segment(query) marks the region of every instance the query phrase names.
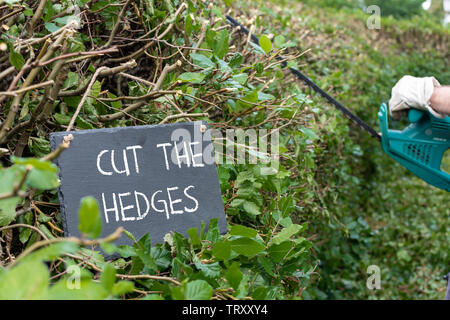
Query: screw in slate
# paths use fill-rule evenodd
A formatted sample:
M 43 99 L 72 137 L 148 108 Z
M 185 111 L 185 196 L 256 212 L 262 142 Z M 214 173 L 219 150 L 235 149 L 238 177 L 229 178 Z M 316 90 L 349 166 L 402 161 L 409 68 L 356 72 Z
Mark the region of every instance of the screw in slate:
M 204 126 L 203 123 L 200 128 L 200 131 L 203 133 L 205 133 L 207 128 L 205 124 Z

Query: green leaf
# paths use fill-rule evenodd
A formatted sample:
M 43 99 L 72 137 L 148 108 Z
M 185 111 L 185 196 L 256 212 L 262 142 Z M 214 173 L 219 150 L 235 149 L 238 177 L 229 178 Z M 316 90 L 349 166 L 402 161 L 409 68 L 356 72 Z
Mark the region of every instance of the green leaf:
M 35 158 L 27 158 L 11 157 L 12 161 L 16 164 L 18 164 L 23 166 L 30 165 L 34 168 L 39 170 L 52 172 L 57 173 L 58 171 L 57 166 L 51 162 Z
M 85 234 L 91 238 L 97 238 L 101 233 L 102 226 L 102 222 L 100 217 L 100 213 L 97 201 L 94 197 L 89 196 L 81 198 L 81 204 L 79 212 L 79 228 L 80 232 Z
M 75 252 L 80 248 L 75 243 L 68 241 L 63 242 L 55 243 L 48 246 L 32 253 L 26 257 L 26 261 L 31 260 L 40 262 L 45 261 L 51 261 L 56 259 L 63 254 L 66 253 L 70 254 Z
M 184 25 L 186 33 L 189 37 L 193 30 L 193 20 L 190 14 L 189 14 L 185 16 L 185 21 Z
M 235 68 L 240 66 L 242 62 L 243 58 L 242 54 L 238 52 L 236 52 L 231 58 L 229 61 L 229 65 L 231 68 Z
M 254 215 L 260 215 L 261 213 L 260 208 L 254 202 L 248 201 L 244 201 L 243 204 L 243 208 L 246 212 L 251 214 Z
M 304 229 L 304 227 L 300 225 L 296 224 L 293 224 L 286 228 L 285 228 L 275 236 L 273 238 L 271 242 L 275 244 L 279 244 L 287 240 L 292 236 L 296 234 L 300 231 Z
M 72 87 L 77 85 L 78 83 L 78 74 L 74 72 L 69 72 L 67 75 L 67 77 L 64 83 L 64 88 L 67 89 L 71 88 Z
M 55 120 L 58 124 L 67 125 L 70 123 L 71 119 L 71 117 L 67 115 L 56 113 L 54 116 Z
M 94 129 L 94 127 L 91 123 L 79 116 L 76 119 L 76 123 L 77 127 L 78 127 L 82 129 Z
M 291 249 L 292 249 L 293 245 L 292 241 L 286 241 L 279 244 L 273 244 L 268 248 L 269 255 L 272 260 L 277 263 L 281 261 Z
M 170 251 L 163 248 L 159 246 L 156 246 L 151 248 L 151 255 L 154 259 L 157 267 L 160 271 L 167 269 L 170 265 L 172 260 L 172 257 Z
M 148 251 L 138 248 L 140 249 L 135 249 L 135 251 L 146 267 L 153 271 L 157 270 L 157 267 L 155 259 L 154 259 Z
M 19 197 L 13 197 L 1 200 L 0 201 L 0 226 L 4 226 L 9 224 L 15 219 L 16 213 L 16 207 L 22 199 Z M 9 168 L 0 170 L 0 194 L 11 192 L 13 188 L 14 184 L 18 183 L 20 178 L 18 174 L 19 170 L 15 168 Z
M 100 280 L 100 281 L 102 285 L 107 291 L 111 291 L 115 283 L 116 279 L 116 271 L 115 267 L 111 264 L 106 264 L 101 275 Z
M 60 300 L 102 300 L 108 297 L 108 291 L 99 283 L 94 282 L 90 279 L 80 279 L 78 283 L 69 278 L 63 278 L 50 288 L 49 293 L 49 299 Z M 74 286 L 70 288 L 69 284 Z
M 234 262 L 227 270 L 225 273 L 225 277 L 229 284 L 236 290 L 237 290 L 243 278 L 243 274 L 241 271 L 237 262 Z
M 186 300 L 209 300 L 212 296 L 213 291 L 212 288 L 206 281 L 202 280 L 193 280 L 195 281 L 188 282 L 185 289 L 184 296 Z
M 223 29 L 216 35 L 215 40 L 213 46 L 213 52 L 219 59 L 223 59 L 228 52 L 229 48 L 229 34 L 228 30 L 224 29 Z
M 205 239 L 214 243 L 219 239 L 220 235 L 219 229 L 218 226 L 218 219 L 216 218 L 212 219 L 211 219 L 209 224 Z
M 221 260 L 226 260 L 230 257 L 231 253 L 231 246 L 229 242 L 227 241 L 221 241 L 214 244 L 212 252 L 215 257 Z
M 203 264 L 196 256 L 194 260 L 195 265 L 197 269 L 201 271 L 207 278 L 216 278 L 220 276 L 220 272 L 221 270 L 220 266 L 218 262 L 211 263 L 207 263 Z
M 26 183 L 32 188 L 43 190 L 50 190 L 59 187 L 59 180 L 56 172 L 46 171 L 48 170 L 44 170 L 32 169 L 28 175 Z
M 278 35 L 274 37 L 274 43 L 275 47 L 280 48 L 281 48 L 281 47 L 285 42 L 285 37 L 282 35 Z
M 52 220 L 52 217 L 48 216 L 44 214 L 39 214 L 38 219 L 38 221 L 42 223 L 46 223 Z
M 251 238 L 255 238 L 257 234 L 257 230 L 240 225 L 232 225 L 229 232 L 230 235 L 234 235 L 246 237 Z
M 186 72 L 180 75 L 179 75 L 178 79 L 184 82 L 199 83 L 201 83 L 205 77 L 205 75 L 201 73 L 190 72 Z
M 247 82 L 248 76 L 246 73 L 240 73 L 242 74 L 235 75 L 231 78 L 240 84 L 243 85 Z
M 47 22 L 47 23 L 44 24 L 45 28 L 51 33 L 53 33 L 59 30 L 62 27 L 58 27 L 56 24 Z
M 46 190 L 53 189 L 59 186 L 59 180 L 57 174 L 58 170 L 55 164 L 50 162 L 35 158 L 24 158 L 12 157 L 12 161 L 17 164 L 23 166 L 32 166 L 33 168 L 30 172 L 25 183 L 32 188 L 38 188 L 36 189 Z
M 231 249 L 237 253 L 245 256 L 250 258 L 256 255 L 261 252 L 265 249 L 265 246 L 259 242 L 249 238 L 239 238 L 230 242 L 231 246 Z
M 262 49 L 263 49 L 266 54 L 270 52 L 272 48 L 272 44 L 270 39 L 267 36 L 263 35 L 259 38 L 259 44 Z
M 42 262 L 34 260 L 28 260 L 30 261 L 23 262 L 13 268 L 1 277 L 0 286 L 0 300 L 24 300 L 47 299 L 48 295 L 49 276 L 49 272 L 46 266 Z
M 190 55 L 193 60 L 193 62 L 194 64 L 203 68 L 214 68 L 215 66 L 215 64 L 209 58 L 202 54 L 192 53 Z
M 23 66 L 25 64 L 25 60 L 21 54 L 20 53 L 15 51 L 11 51 L 9 57 L 10 63 L 18 70 L 20 70 Z
M 198 236 L 198 232 L 197 228 L 191 228 L 186 231 L 186 232 L 190 237 L 191 241 L 194 246 L 198 245 L 202 244 L 201 243 Z
M 116 296 L 118 295 L 122 295 L 128 293 L 133 292 L 134 288 L 134 286 L 133 282 L 129 281 L 121 280 L 123 281 L 120 281 L 115 284 L 114 285 L 112 289 L 112 294 Z
M 272 262 L 267 258 L 261 255 L 257 257 L 257 260 L 259 265 L 263 267 L 263 268 L 270 276 L 274 277 L 276 276 L 274 272 L 273 273 L 274 266 Z
M 51 152 L 50 143 L 46 139 L 42 138 L 31 137 L 29 141 L 29 144 L 30 148 L 34 154 L 38 157 L 42 157 L 46 155 Z

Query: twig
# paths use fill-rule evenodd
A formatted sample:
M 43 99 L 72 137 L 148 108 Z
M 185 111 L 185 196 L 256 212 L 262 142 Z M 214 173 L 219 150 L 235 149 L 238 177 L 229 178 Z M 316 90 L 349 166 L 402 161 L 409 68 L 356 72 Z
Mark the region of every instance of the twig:
M 100 67 L 94 74 L 90 82 L 86 91 L 77 107 L 76 111 L 75 111 L 67 128 L 66 131 L 70 131 L 71 130 L 80 111 L 82 106 L 84 105 L 85 100 L 86 100 L 91 89 L 94 84 L 97 77 L 101 71 L 109 69 L 106 67 Z
M 0 90 L 0 96 L 4 95 L 5 96 L 12 96 L 14 97 L 21 93 L 32 90 L 40 88 L 49 86 L 54 84 L 54 80 L 50 80 L 48 81 L 33 85 L 23 88 L 13 91 L 7 91 L 1 92 Z
M 179 113 L 181 114 L 170 115 L 168 116 L 159 123 L 162 124 L 163 124 L 170 120 L 175 119 L 187 117 L 207 117 L 209 116 L 208 113 L 191 113 L 193 114 L 185 113 Z
M 60 156 L 60 154 L 70 146 L 70 142 L 73 140 L 73 136 L 72 134 L 68 134 L 68 135 L 63 137 L 63 140 L 57 149 L 56 149 L 51 153 L 41 158 L 41 160 L 48 161 L 52 161 Z
M 25 7 L 21 7 L 21 8 L 12 12 L 1 17 L 0 18 L 0 22 L 1 22 L 16 14 L 20 13 L 25 10 Z
M 6 69 L 1 72 L 0 73 L 0 80 L 1 80 L 6 77 L 8 76 L 16 70 L 17 69 L 13 66 L 10 67 Z
M 138 109 L 146 104 L 146 101 L 142 101 L 133 104 L 124 109 L 112 114 L 98 116 L 98 120 L 102 122 L 108 121 L 112 121 L 120 118 L 124 116 L 125 114 Z M 160 90 L 165 79 L 169 73 L 178 68 L 182 65 L 181 61 L 179 60 L 171 65 L 166 65 L 161 73 L 159 78 L 155 85 L 153 90 L 156 91 Z
M 28 32 L 28 36 L 30 36 L 34 33 L 33 32 L 34 27 L 38 20 L 40 20 L 41 17 L 44 11 L 47 1 L 48 0 L 41 0 L 35 13 L 32 18 L 29 26 L 27 32 Z
M 124 280 L 130 280 L 147 279 L 152 280 L 167 281 L 171 282 L 176 285 L 181 285 L 181 283 L 175 279 L 170 277 L 161 276 L 153 275 L 132 275 L 116 274 L 116 278 L 117 277 Z M 101 269 L 93 263 L 87 261 L 85 257 L 83 257 L 66 253 L 68 254 L 64 254 L 69 257 L 74 259 L 83 261 L 83 262 L 94 270 L 98 272 L 102 272 L 103 270 Z
M 3 144 L 8 131 L 10 130 L 15 118 L 17 113 L 18 113 L 23 95 L 23 92 L 14 97 L 13 101 L 11 105 L 5 121 L 4 122 L 0 130 L 0 144 Z M 41 50 L 37 58 L 38 60 L 45 61 L 49 59 L 54 53 L 59 46 L 66 37 L 71 31 L 65 30 L 52 45 L 49 46 L 49 42 L 48 40 Z M 25 80 L 23 84 L 24 87 L 31 85 L 34 79 L 38 74 L 41 68 L 37 67 L 32 69 Z
M 138 82 L 141 82 L 149 87 L 155 87 L 155 84 L 151 82 L 141 78 L 131 75 L 130 75 L 126 73 L 122 72 L 118 74 L 120 75 L 127 78 L 134 80 Z
M 121 20 L 123 17 L 129 4 L 130 4 L 132 0 L 127 0 L 127 1 L 122 8 L 122 9 L 117 17 L 117 20 L 112 30 L 109 38 L 107 42 L 102 48 L 109 47 L 114 39 L 115 35 L 116 35 L 121 24 Z
M 43 239 L 48 240 L 48 238 L 41 230 L 34 226 L 26 224 L 15 224 L 11 225 L 3 227 L 0 228 L 0 232 L 6 230 L 21 227 L 28 228 L 33 230 L 37 232 Z
M 84 56 L 87 58 L 104 55 L 109 53 L 118 52 L 118 50 L 116 47 L 112 47 L 107 49 L 95 51 L 80 52 L 76 52 L 70 53 L 63 55 L 50 59 L 44 62 L 37 61 L 30 66 L 34 67 L 37 66 L 42 67 L 52 63 L 58 60 L 60 60 L 78 56 Z
M 32 252 L 44 246 L 50 245 L 55 243 L 66 242 L 71 242 L 76 244 L 80 246 L 95 246 L 102 243 L 107 242 L 112 242 L 118 239 L 121 235 L 123 231 L 123 227 L 119 227 L 111 234 L 104 238 L 97 239 L 93 240 L 89 240 L 77 238 L 76 237 L 58 238 L 43 240 L 33 243 L 32 245 L 22 252 L 20 256 L 13 262 L 7 268 L 11 268 L 26 256 Z

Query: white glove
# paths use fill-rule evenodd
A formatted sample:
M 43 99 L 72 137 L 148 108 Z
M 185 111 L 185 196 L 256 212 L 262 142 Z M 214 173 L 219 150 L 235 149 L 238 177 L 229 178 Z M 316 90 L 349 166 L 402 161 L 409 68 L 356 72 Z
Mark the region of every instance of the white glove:
M 433 94 L 435 87 L 440 87 L 439 82 L 433 77 L 418 78 L 410 76 L 404 76 L 394 87 L 392 90 L 392 96 L 389 102 L 389 108 L 391 116 L 395 119 L 399 119 L 404 114 L 406 114 L 408 109 L 413 108 L 429 111 L 433 116 L 440 118 L 444 118 L 445 116 L 433 110 L 429 102 L 430 99 Z

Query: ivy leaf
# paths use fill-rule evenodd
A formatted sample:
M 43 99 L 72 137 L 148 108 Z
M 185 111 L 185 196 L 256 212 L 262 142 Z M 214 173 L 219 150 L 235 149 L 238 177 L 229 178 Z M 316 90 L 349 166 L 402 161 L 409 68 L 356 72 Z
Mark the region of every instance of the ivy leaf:
M 263 35 L 259 38 L 259 44 L 262 49 L 263 49 L 266 54 L 270 52 L 272 48 L 272 44 L 270 39 L 267 36 Z
M 206 281 L 202 280 L 193 280 L 195 281 L 188 282 L 185 289 L 184 296 L 186 300 L 209 300 L 212 296 L 213 291 L 212 288 Z
M 239 238 L 230 242 L 231 246 L 231 249 L 237 253 L 250 258 L 256 255 L 261 252 L 265 249 L 265 246 L 259 242 L 249 238 Z
M 102 226 L 98 204 L 96 199 L 90 196 L 81 198 L 81 206 L 79 212 L 79 228 L 80 232 L 85 234 L 91 238 L 96 238 L 100 235 Z

